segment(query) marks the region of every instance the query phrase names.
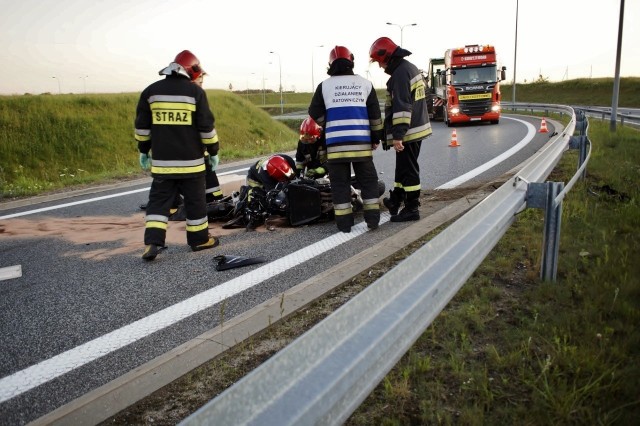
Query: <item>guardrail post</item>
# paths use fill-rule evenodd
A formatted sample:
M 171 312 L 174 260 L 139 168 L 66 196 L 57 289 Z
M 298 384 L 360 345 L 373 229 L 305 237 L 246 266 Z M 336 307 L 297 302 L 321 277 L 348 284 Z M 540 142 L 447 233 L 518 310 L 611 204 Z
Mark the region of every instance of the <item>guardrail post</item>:
M 557 196 L 564 189 L 564 183 L 560 182 L 546 182 L 544 183 L 529 183 L 527 189 L 527 207 L 538 208 L 542 208 L 545 210 L 544 219 L 544 229 L 540 278 L 546 281 L 556 281 L 559 247 L 562 206 L 562 202 L 556 204 L 555 200 Z
M 578 149 L 578 170 L 587 159 L 587 147 L 588 137 L 585 135 L 578 136 L 571 136 L 569 142 L 569 149 Z M 583 180 L 586 176 L 586 166 L 582 171 L 580 176 Z
M 569 142 L 569 149 L 579 149 L 578 158 L 578 168 L 580 168 L 587 158 L 587 146 L 588 136 L 586 135 L 588 124 L 586 116 L 583 110 L 575 110 L 576 121 L 575 132 L 579 132 L 579 136 L 571 136 Z M 582 172 L 580 176 L 583 180 L 586 176 L 586 167 Z

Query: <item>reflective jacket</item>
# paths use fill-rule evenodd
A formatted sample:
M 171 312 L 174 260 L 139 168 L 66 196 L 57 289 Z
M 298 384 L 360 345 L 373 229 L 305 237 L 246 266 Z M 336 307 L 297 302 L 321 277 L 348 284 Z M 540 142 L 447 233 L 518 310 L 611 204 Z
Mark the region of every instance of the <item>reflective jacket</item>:
M 356 74 L 348 75 L 335 75 L 322 82 L 318 87 L 315 92 L 308 110 L 310 116 L 323 128 L 326 141 L 328 162 L 348 162 L 369 160 L 373 156 L 372 145 L 379 143 L 382 136 L 382 122 L 380 108 L 377 95 L 370 81 Z
M 385 112 L 384 127 L 387 143 L 392 144 L 391 140 L 401 140 L 405 143 L 424 139 L 433 133 L 432 131 L 428 115 L 426 99 L 425 81 L 422 74 L 414 64 L 402 58 L 397 58 L 391 62 L 385 71 L 390 77 L 387 82 L 387 91 L 385 101 Z
M 327 155 L 327 150 L 324 135 L 322 134 L 318 140 L 313 143 L 299 141 L 298 144 L 295 157 L 296 163 L 296 168 L 298 172 L 303 171 L 305 168 L 310 169 L 315 169 L 321 167 L 326 169 Z
M 142 92 L 137 106 L 135 124 L 135 138 L 138 144 L 138 149 L 142 154 L 151 151 L 152 161 L 151 173 L 154 177 L 177 178 L 191 177 L 205 172 L 204 149 L 212 155 L 216 155 L 219 147 L 218 138 L 214 125 L 215 120 L 209 106 L 206 94 L 202 88 L 192 82 L 186 77 L 177 74 L 173 74 L 150 85 Z

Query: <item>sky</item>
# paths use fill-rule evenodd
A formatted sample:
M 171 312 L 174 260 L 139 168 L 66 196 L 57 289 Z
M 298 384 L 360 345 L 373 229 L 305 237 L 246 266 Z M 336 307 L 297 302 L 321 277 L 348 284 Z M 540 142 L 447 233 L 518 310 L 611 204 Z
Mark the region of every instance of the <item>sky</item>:
M 507 82 L 513 81 L 515 60 L 515 78 L 518 83 L 544 78 L 553 81 L 581 78 L 614 77 L 620 16 L 620 0 L 589 2 L 582 0 L 451 0 L 447 1 L 401 0 L 386 2 L 325 0 L 321 2 L 248 0 L 224 1 L 202 0 L 0 0 L 0 94 L 81 93 L 106 93 L 139 92 L 159 78 L 158 71 L 170 63 L 178 52 L 189 49 L 199 58 L 206 73 L 204 89 L 245 90 L 279 90 L 280 80 L 285 91 L 310 92 L 325 78 L 329 53 L 335 45 L 347 46 L 355 56 L 355 72 L 373 81 L 375 87 L 383 88 L 388 77 L 376 64 L 368 64 L 369 47 L 378 37 L 386 36 L 413 53 L 407 59 L 422 69 L 428 69 L 429 58 L 442 57 L 446 49 L 472 44 L 490 44 L 495 46 L 500 64 L 507 67 Z M 620 70 L 621 77 L 640 76 L 640 0 L 625 0 Z

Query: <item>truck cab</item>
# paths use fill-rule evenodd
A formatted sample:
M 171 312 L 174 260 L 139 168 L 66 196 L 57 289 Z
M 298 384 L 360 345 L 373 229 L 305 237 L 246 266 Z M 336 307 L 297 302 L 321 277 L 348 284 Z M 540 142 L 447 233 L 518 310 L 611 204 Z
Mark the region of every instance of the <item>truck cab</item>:
M 441 118 L 449 127 L 456 123 L 482 121 L 488 121 L 493 124 L 498 124 L 501 112 L 501 96 L 499 82 L 506 79 L 506 67 L 499 67 L 497 61 L 494 47 L 489 45 L 468 45 L 462 48 L 448 49 L 445 53 L 444 59 L 437 58 L 430 60 L 429 77 L 429 89 L 432 118 L 436 119 Z

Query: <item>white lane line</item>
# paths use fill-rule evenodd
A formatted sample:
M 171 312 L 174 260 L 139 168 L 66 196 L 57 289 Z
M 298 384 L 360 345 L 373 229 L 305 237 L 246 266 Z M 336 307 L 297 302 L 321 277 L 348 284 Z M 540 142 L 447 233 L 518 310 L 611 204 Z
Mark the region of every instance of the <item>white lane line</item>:
M 44 212 L 58 209 L 103 200 L 123 196 L 140 192 L 148 191 L 149 187 L 123 192 L 110 195 L 97 197 L 79 201 L 73 202 L 42 208 L 11 214 L 0 216 L 0 220 L 13 218 L 23 216 Z M 224 172 L 217 175 L 222 176 L 246 171 L 247 167 L 242 169 L 240 169 Z
M 520 142 L 490 161 L 446 183 L 435 188 L 436 189 L 450 189 L 456 187 L 469 180 L 485 172 L 516 153 L 527 145 L 532 140 L 536 133 L 535 127 L 531 124 L 525 121 L 519 119 L 503 116 L 502 118 L 521 122 L 527 126 L 527 134 Z
M 13 266 L 12 266 L 0 268 L 0 281 L 16 278 L 18 278 L 22 276 L 22 272 L 21 265 L 15 265 Z
M 0 379 L 0 403 L 6 401 L 60 376 L 178 322 L 258 284 L 335 247 L 363 234 L 368 230 L 365 221 L 353 226 L 350 233 L 337 233 L 291 254 L 224 283 L 132 323 L 39 363 Z M 388 212 L 381 212 L 380 224 L 386 223 L 390 217 Z

